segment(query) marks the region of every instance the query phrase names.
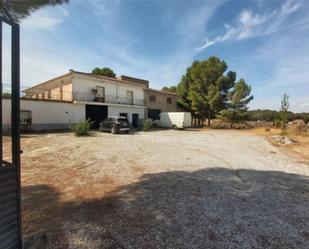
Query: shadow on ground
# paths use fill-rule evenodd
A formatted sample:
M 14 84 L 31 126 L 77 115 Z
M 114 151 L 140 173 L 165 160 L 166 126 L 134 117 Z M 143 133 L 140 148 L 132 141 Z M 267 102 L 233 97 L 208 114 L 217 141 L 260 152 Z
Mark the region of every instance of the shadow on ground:
M 160 248 L 290 248 L 309 248 L 309 178 L 304 176 L 288 174 L 282 172 L 243 170 L 232 170 L 221 168 L 214 168 L 190 172 L 179 171 L 144 175 L 137 183 L 121 187 L 102 199 L 84 201 L 60 202 L 61 194 L 54 191 L 51 187 L 44 185 L 29 186 L 22 189 L 23 199 L 24 237 L 24 248 Z

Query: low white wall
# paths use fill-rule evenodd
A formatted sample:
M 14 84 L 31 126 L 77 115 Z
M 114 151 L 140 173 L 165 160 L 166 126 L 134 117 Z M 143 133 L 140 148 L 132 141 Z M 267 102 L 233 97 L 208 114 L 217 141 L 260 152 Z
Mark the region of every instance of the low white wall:
M 108 116 L 119 116 L 121 112 L 122 113 L 128 113 L 128 118 L 130 123 L 132 123 L 132 114 L 138 114 L 140 120 L 145 118 L 144 117 L 145 109 L 142 107 L 135 107 L 113 106 L 108 106 Z
M 60 103 L 56 102 L 44 101 L 22 100 L 20 102 L 20 109 L 23 110 L 31 111 L 32 117 L 32 125 L 28 128 L 31 130 L 48 130 L 68 128 L 72 124 L 77 123 L 80 121 L 85 119 L 85 105 L 83 104 Z M 11 121 L 11 99 L 3 99 L 3 109 L 3 127 L 6 128 L 10 127 Z

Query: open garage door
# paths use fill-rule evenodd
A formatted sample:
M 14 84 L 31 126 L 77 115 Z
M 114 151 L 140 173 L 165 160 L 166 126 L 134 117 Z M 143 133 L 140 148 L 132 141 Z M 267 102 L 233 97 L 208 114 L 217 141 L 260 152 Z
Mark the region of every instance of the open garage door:
M 108 108 L 107 106 L 97 105 L 86 105 L 86 119 L 89 119 L 94 122 L 92 128 L 97 129 L 102 121 L 107 118 L 108 114 Z
M 161 111 L 160 109 L 148 109 L 148 118 L 154 120 L 158 119 L 159 115 L 160 115 Z

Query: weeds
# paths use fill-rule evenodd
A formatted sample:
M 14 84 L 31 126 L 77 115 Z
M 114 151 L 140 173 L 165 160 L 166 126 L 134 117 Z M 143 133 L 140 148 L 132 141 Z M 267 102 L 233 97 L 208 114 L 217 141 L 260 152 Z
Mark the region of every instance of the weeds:
M 142 131 L 149 131 L 152 127 L 152 120 L 150 119 L 146 119 L 147 120 L 144 120 L 142 129 L 144 130 Z
M 73 125 L 71 129 L 77 137 L 78 136 L 86 136 L 90 135 L 90 130 L 93 124 L 93 122 L 88 119 L 86 120 L 80 122 L 80 123 Z

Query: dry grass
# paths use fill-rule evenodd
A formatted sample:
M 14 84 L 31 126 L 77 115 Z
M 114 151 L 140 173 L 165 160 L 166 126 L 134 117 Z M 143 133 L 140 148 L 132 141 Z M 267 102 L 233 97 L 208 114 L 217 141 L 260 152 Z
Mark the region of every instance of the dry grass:
M 267 248 L 308 248 L 309 238 L 309 166 L 296 158 L 288 157 L 261 137 L 248 135 L 243 132 L 212 130 L 197 131 L 160 131 L 114 136 L 110 134 L 98 133 L 90 137 L 75 137 L 71 133 L 28 135 L 22 137 L 22 199 L 24 247 L 34 249 L 83 248 L 87 249 L 98 248 Z
M 286 136 L 291 139 L 297 142 L 294 144 L 289 145 L 285 145 L 282 149 L 287 153 L 301 157 L 307 160 L 309 160 L 309 136 L 307 135 L 297 133 L 293 132 L 287 132 Z M 246 131 L 252 134 L 263 136 L 267 137 L 270 142 L 276 146 L 281 147 L 283 147 L 281 145 L 275 142 L 271 139 L 271 136 L 276 135 L 281 135 L 281 129 L 271 128 L 273 129 L 267 130 L 264 128 L 256 128 L 258 129 L 253 129 Z

